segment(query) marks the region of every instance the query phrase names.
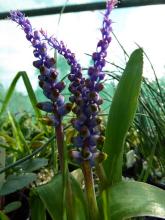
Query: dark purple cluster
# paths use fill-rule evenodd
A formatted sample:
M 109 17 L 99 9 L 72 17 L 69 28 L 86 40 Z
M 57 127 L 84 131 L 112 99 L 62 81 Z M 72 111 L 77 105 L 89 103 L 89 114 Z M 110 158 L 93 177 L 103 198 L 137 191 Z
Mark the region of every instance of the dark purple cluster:
M 39 103 L 38 102 L 38 107 L 44 111 L 45 111 L 53 114 L 48 118 L 50 119 L 49 123 L 52 125 L 56 126 L 61 122 L 61 118 L 71 110 L 71 104 L 67 103 L 66 105 L 64 102 L 64 97 L 60 94 L 63 90 L 65 87 L 65 85 L 63 81 L 58 82 L 57 79 L 58 74 L 55 68 L 55 59 L 49 56 L 47 51 L 47 47 L 46 43 L 42 40 L 42 35 L 37 31 L 32 29 L 32 27 L 29 20 L 24 16 L 24 14 L 19 11 L 11 11 L 10 14 L 10 19 L 14 21 L 21 26 L 21 27 L 24 31 L 26 35 L 27 40 L 30 41 L 34 49 L 33 53 L 36 59 L 33 63 L 34 66 L 40 71 L 40 75 L 38 76 L 39 80 L 39 84 L 42 89 L 44 94 L 50 101 Z
M 62 41 L 58 42 L 56 38 L 52 37 L 49 38 L 46 33 L 42 30 L 41 32 L 44 38 L 52 48 L 56 49 L 60 55 L 62 55 L 66 60 L 68 64 L 71 68 L 70 71 L 70 75 L 69 73 L 68 78 L 71 82 L 70 86 L 69 87 L 69 91 L 73 94 L 69 99 L 71 103 L 74 103 L 79 95 L 82 91 L 84 88 L 85 84 L 85 80 L 82 76 L 82 70 L 80 65 L 77 61 L 75 57 L 75 54 L 73 53 L 68 49 L 66 47 Z M 79 98 L 82 99 L 82 97 Z
M 103 24 L 101 30 L 102 38 L 98 43 L 96 52 L 92 54 L 93 66 L 89 67 L 88 72 L 88 78 L 84 78 L 82 75 L 82 70 L 80 65 L 75 58 L 75 54 L 68 50 L 62 41 L 58 42 L 56 38 L 47 36 L 46 32 L 42 30 L 39 32 L 32 30 L 30 23 L 24 16 L 23 14 L 17 11 L 15 12 L 11 12 L 11 19 L 17 22 L 22 28 L 25 31 L 27 39 L 31 42 L 34 48 L 34 56 L 38 59 L 32 64 L 40 70 L 39 80 L 40 80 L 39 84 L 43 89 L 45 96 L 52 101 L 50 102 L 39 103 L 38 107 L 47 112 L 53 113 L 52 120 L 57 126 L 62 116 L 66 114 L 71 110 L 71 106 L 73 106 L 72 111 L 77 116 L 70 121 L 77 132 L 77 135 L 73 138 L 73 142 L 75 149 L 70 152 L 73 159 L 80 164 L 85 160 L 89 161 L 92 167 L 94 166 L 96 161 L 100 162 L 106 156 L 97 147 L 103 145 L 104 139 L 102 125 L 102 121 L 99 116 L 100 106 L 103 102 L 102 98 L 100 97 L 99 93 L 104 87 L 101 81 L 104 79 L 105 75 L 103 69 L 106 63 L 105 58 L 107 55 L 107 49 L 111 40 L 111 27 L 112 21 L 108 18 L 116 2 L 115 0 L 108 0 L 105 14 L 104 15 Z M 70 97 L 70 103 L 64 105 L 64 97 L 60 94 L 65 86 L 63 82 L 57 82 L 57 73 L 54 67 L 55 61 L 47 55 L 47 48 L 45 42 L 52 48 L 56 49 L 56 51 L 64 57 L 71 68 L 68 78 L 70 81 L 69 89 L 72 95 Z
M 104 17 L 103 24 L 101 30 L 102 37 L 97 46 L 97 50 L 92 56 L 93 62 L 93 66 L 89 67 L 88 72 L 88 78 L 86 79 L 82 77 L 81 68 L 75 58 L 75 55 L 68 50 L 64 45 L 63 42 L 58 42 L 55 38 L 51 37 L 49 38 L 45 32 L 42 33 L 45 39 L 51 47 L 57 50 L 60 54 L 64 56 L 68 63 L 71 67 L 71 71 L 68 77 L 71 82 L 69 89 L 72 94 L 70 101 L 74 104 L 74 108 L 71 110 L 76 114 L 76 118 L 72 119 L 72 123 L 73 127 L 77 130 L 77 136 L 73 138 L 73 144 L 77 149 L 71 151 L 71 155 L 74 159 L 80 163 L 84 160 L 89 160 L 92 167 L 95 163 L 95 160 L 100 159 L 103 155 L 97 148 L 98 145 L 103 145 L 104 139 L 102 133 L 102 129 L 101 120 L 98 115 L 100 110 L 100 106 L 103 102 L 99 94 L 99 92 L 103 89 L 103 85 L 100 81 L 104 79 L 105 74 L 102 70 L 106 63 L 105 58 L 107 54 L 107 49 L 111 40 L 111 26 L 112 22 L 109 18 L 111 11 L 114 6 L 115 2 L 112 0 L 107 2 L 107 8 Z
M 77 147 L 79 151 L 72 151 L 72 156 L 78 160 L 89 160 L 92 166 L 95 162 L 97 160 L 103 159 L 103 154 L 98 150 L 97 145 L 103 145 L 104 139 L 102 132 L 101 119 L 97 116 L 100 110 L 100 106 L 103 102 L 99 94 L 99 93 L 104 87 L 100 81 L 104 79 L 105 75 L 102 70 L 106 63 L 105 58 L 107 55 L 107 49 L 111 40 L 111 26 L 112 22 L 109 18 L 111 11 L 114 6 L 115 1 L 107 1 L 107 8 L 104 17 L 103 24 L 101 29 L 102 39 L 98 42 L 97 47 L 97 51 L 93 53 L 92 57 L 94 65 L 88 68 L 88 77 L 85 81 L 85 87 L 78 95 L 75 101 L 77 105 L 73 110 L 77 117 L 77 118 L 72 120 L 72 123 L 78 132 L 78 136 L 74 138 L 74 143 Z

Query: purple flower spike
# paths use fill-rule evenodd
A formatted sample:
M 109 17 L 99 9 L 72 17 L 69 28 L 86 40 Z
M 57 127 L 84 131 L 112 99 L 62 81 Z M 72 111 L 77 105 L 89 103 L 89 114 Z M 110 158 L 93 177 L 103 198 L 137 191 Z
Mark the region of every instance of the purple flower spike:
M 74 140 L 75 147 L 77 148 L 76 154 L 71 154 L 80 163 L 84 160 L 89 160 L 91 166 L 94 166 L 96 161 L 100 162 L 105 159 L 104 154 L 97 149 L 97 146 L 103 145 L 104 139 L 102 135 L 101 126 L 100 127 L 101 121 L 98 115 L 100 110 L 100 106 L 103 102 L 99 95 L 99 93 L 104 87 L 100 81 L 104 79 L 105 75 L 103 72 L 103 69 L 106 63 L 105 59 L 107 55 L 107 50 L 109 45 L 111 41 L 111 34 L 112 28 L 111 26 L 112 22 L 109 16 L 116 2 L 116 1 L 112 0 L 108 0 L 107 3 L 102 26 L 101 31 L 102 38 L 98 43 L 96 52 L 94 52 L 92 56 L 93 62 L 93 66 L 89 67 L 88 72 L 88 79 L 81 78 L 81 82 L 77 86 L 74 76 L 74 74 L 69 76 L 69 78 L 72 82 L 69 88 L 73 95 L 72 99 L 77 106 L 72 111 L 77 115 L 77 119 L 72 121 L 73 126 L 79 134 Z M 85 116 L 82 121 L 82 115 Z M 81 151 L 81 154 L 77 153 Z
M 35 67 L 40 70 L 39 80 L 39 84 L 42 89 L 44 94 L 47 98 L 51 100 L 51 102 L 38 103 L 38 105 L 37 105 L 41 110 L 54 114 L 52 125 L 57 126 L 61 122 L 62 116 L 68 113 L 71 109 L 72 108 L 67 106 L 69 105 L 65 105 L 64 101 L 64 97 L 60 94 L 63 90 L 65 87 L 65 85 L 63 81 L 58 82 L 57 79 L 58 74 L 55 68 L 55 59 L 50 57 L 49 57 L 46 43 L 44 42 L 42 38 L 43 38 L 42 34 L 38 31 L 37 30 L 33 30 L 32 26 L 30 22 L 25 16 L 24 14 L 19 11 L 12 11 L 10 12 L 10 16 L 9 18 L 21 26 L 26 35 L 27 40 L 30 41 L 30 42 L 34 49 L 33 52 L 34 56 L 36 59 L 33 63 L 34 67 Z
M 107 1 L 106 10 L 104 16 L 103 22 L 101 30 L 102 39 L 98 42 L 97 47 L 97 51 L 93 53 L 92 58 L 94 63 L 94 67 L 90 67 L 88 72 L 90 79 L 95 81 L 99 81 L 103 80 L 105 75 L 102 72 L 102 70 L 105 65 L 105 58 L 107 54 L 107 49 L 111 41 L 111 36 L 112 26 L 111 28 L 112 23 L 111 19 L 109 17 L 110 14 L 117 1 L 113 0 L 109 0 Z M 91 68 L 93 69 L 92 75 L 91 72 Z
M 90 165 L 94 166 L 96 161 L 99 163 L 105 159 L 105 154 L 96 148 L 103 144 L 104 140 L 101 120 L 98 116 L 100 110 L 100 106 L 103 102 L 99 94 L 99 92 L 103 90 L 104 86 L 101 82 L 105 76 L 103 69 L 106 63 L 105 59 L 107 55 L 107 50 L 111 40 L 112 22 L 109 16 L 117 1 L 115 0 L 107 0 L 106 9 L 101 30 L 101 38 L 97 44 L 97 50 L 92 54 L 93 66 L 89 67 L 88 72 L 88 78 L 84 78 L 82 75 L 82 70 L 80 65 L 77 61 L 74 54 L 66 47 L 62 41 L 59 42 L 56 38 L 47 36 L 47 33 L 42 30 L 40 32 L 34 31 L 28 19 L 19 11 L 10 12 L 10 18 L 21 26 L 25 33 L 27 38 L 31 43 L 34 48 L 33 52 L 36 59 L 33 63 L 34 66 L 39 69 L 41 74 L 39 77 L 39 84 L 47 98 L 51 100 L 51 102 L 39 103 L 38 106 L 43 110 L 49 112 L 55 113 L 47 119 L 51 125 L 58 126 L 61 121 L 62 117 L 70 111 L 74 104 L 72 111 L 76 116 L 71 122 L 76 131 L 76 137 L 73 138 L 73 142 L 75 149 L 71 150 L 70 155 L 76 162 L 80 164 L 84 161 L 89 161 Z M 68 78 L 71 82 L 68 89 L 72 94 L 69 99 L 72 104 L 69 103 L 65 104 L 64 97 L 60 94 L 65 86 L 63 82 L 57 82 L 57 73 L 55 67 L 54 69 L 55 60 L 49 57 L 48 54 L 47 45 L 57 50 L 57 52 L 64 57 L 71 68 Z
M 70 91 L 76 96 L 77 93 L 80 93 L 81 95 L 82 90 L 85 85 L 85 80 L 82 76 L 82 70 L 80 65 L 77 61 L 75 57 L 75 54 L 73 53 L 68 49 L 67 48 L 62 41 L 59 42 L 56 38 L 52 37 L 48 37 L 46 32 L 45 32 L 42 30 L 40 31 L 45 40 L 47 41 L 51 48 L 53 48 L 61 55 L 65 58 L 68 64 L 71 68 L 70 73 L 68 77 L 68 79 L 72 82 L 69 88 Z M 70 99 L 70 101 L 74 103 L 75 101 L 74 99 Z M 81 97 L 79 98 L 84 98 L 82 97 Z

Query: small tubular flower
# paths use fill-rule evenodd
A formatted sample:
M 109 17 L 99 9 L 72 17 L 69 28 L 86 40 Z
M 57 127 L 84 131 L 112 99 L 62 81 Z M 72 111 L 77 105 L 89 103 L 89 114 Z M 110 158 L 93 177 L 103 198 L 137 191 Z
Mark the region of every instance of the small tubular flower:
M 67 48 L 63 42 L 64 41 L 60 41 L 60 42 L 54 37 L 48 37 L 47 33 L 42 30 L 41 29 L 41 33 L 45 40 L 46 40 L 50 47 L 55 49 L 61 55 L 65 58 L 67 62 L 71 69 L 70 70 L 70 74 L 69 72 L 68 79 L 69 79 L 71 83 L 69 87 L 69 91 L 74 95 L 69 98 L 70 102 L 75 103 L 77 99 L 82 100 L 83 98 L 82 90 L 83 92 L 85 85 L 85 79 L 82 75 L 82 70 L 81 66 L 78 62 L 75 57 L 75 54 L 71 52 L 71 50 Z
M 33 66 L 37 68 L 40 72 L 40 74 L 38 77 L 39 81 L 39 85 L 43 90 L 44 95 L 52 102 L 37 103 L 39 104 L 37 105 L 41 110 L 54 114 L 54 117 L 51 117 L 53 122 L 52 121 L 53 125 L 57 126 L 61 120 L 61 117 L 66 114 L 71 110 L 71 109 L 72 108 L 67 106 L 69 105 L 64 103 L 64 97 L 60 94 L 63 90 L 65 87 L 65 85 L 63 81 L 58 82 L 57 79 L 58 74 L 55 68 L 55 59 L 49 56 L 48 53 L 48 49 L 46 43 L 43 41 L 41 33 L 38 31 L 33 29 L 31 24 L 29 20 L 26 18 L 24 14 L 19 11 L 11 11 L 10 14 L 10 19 L 20 25 L 24 32 L 25 32 L 27 40 L 30 41 L 30 42 L 34 49 L 33 51 L 34 57 L 37 59 L 33 62 Z

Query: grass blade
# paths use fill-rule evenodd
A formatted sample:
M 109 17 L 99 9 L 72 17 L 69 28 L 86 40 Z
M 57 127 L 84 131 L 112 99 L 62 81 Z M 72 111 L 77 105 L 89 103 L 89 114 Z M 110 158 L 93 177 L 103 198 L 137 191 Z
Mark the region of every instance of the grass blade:
M 23 81 L 25 86 L 31 103 L 35 112 L 37 118 L 42 118 L 42 115 L 40 111 L 36 106 L 37 104 L 37 100 L 33 89 L 27 74 L 26 72 L 22 71 L 23 72 L 18 72 L 14 79 L 13 80 L 8 90 L 5 98 L 2 104 L 2 106 L 0 112 L 0 116 L 5 112 L 10 100 L 15 89 L 17 83 L 20 77 L 22 77 Z M 46 129 L 45 125 L 44 125 L 40 122 L 41 125 L 45 132 L 47 133 L 47 129 Z

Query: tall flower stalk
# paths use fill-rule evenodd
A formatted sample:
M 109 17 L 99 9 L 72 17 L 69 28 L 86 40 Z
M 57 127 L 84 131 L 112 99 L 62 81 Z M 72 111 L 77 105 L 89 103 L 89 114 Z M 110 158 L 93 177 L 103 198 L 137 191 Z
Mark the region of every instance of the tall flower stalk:
M 102 133 L 102 119 L 99 117 L 100 107 L 103 101 L 99 94 L 104 88 L 102 81 L 105 76 L 103 69 L 106 63 L 105 59 L 107 55 L 107 50 L 111 40 L 111 28 L 112 22 L 109 16 L 116 2 L 115 0 L 108 0 L 106 6 L 106 10 L 104 14 L 102 27 L 101 28 L 101 38 L 98 43 L 96 51 L 92 55 L 93 65 L 88 68 L 88 78 L 83 77 L 81 66 L 76 59 L 74 54 L 68 49 L 62 41 L 59 42 L 55 37 L 49 37 L 46 32 L 42 30 L 40 31 L 33 30 L 29 21 L 20 11 L 12 11 L 9 18 L 19 24 L 24 31 L 27 39 L 32 45 L 34 49 L 33 53 L 36 59 L 32 64 L 40 71 L 39 80 L 39 84 L 49 101 L 38 103 L 38 107 L 42 110 L 48 112 L 47 123 L 55 127 L 57 144 L 58 148 L 61 170 L 64 171 L 64 135 L 62 123 L 62 119 L 71 109 L 75 116 L 71 121 L 72 124 L 76 131 L 76 135 L 72 140 L 74 148 L 70 151 L 70 157 L 81 166 L 84 176 L 87 200 L 90 207 L 90 219 L 98 219 L 98 210 L 95 193 L 92 168 L 105 159 L 105 155 L 102 151 L 98 149 L 98 145 L 103 145 L 104 141 L 104 137 Z M 71 68 L 68 77 L 70 81 L 69 90 L 71 92 L 70 103 L 65 103 L 64 97 L 61 94 L 65 86 L 64 82 L 57 79 L 58 74 L 55 68 L 55 59 L 48 56 L 48 47 L 54 48 L 56 51 L 64 57 Z

